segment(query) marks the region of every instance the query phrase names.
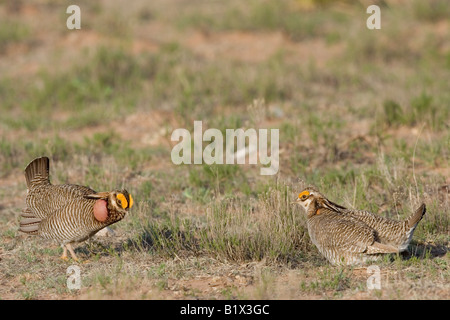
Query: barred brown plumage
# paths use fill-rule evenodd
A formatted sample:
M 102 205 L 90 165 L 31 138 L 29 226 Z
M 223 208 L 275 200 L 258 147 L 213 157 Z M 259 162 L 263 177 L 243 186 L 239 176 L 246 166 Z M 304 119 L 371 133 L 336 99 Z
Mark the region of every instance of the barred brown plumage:
M 424 203 L 410 217 L 403 221 L 398 221 L 378 216 L 368 211 L 356 210 L 351 210 L 332 202 L 326 198 L 316 189 L 312 187 L 308 187 L 299 194 L 296 202 L 306 210 L 308 231 L 311 240 L 321 253 L 331 264 L 357 264 L 378 258 L 383 254 L 403 252 L 407 249 L 417 225 L 427 210 Z
M 49 178 L 49 158 L 42 157 L 34 160 L 26 167 L 25 172 L 27 187 L 26 207 L 22 212 L 19 230 L 27 234 L 38 235 L 46 239 L 54 240 L 61 244 L 64 250 L 62 258 L 67 260 L 67 249 L 71 253 L 72 259 L 78 260 L 70 244 L 86 240 L 105 227 L 123 219 L 133 204 L 132 196 L 125 190 L 118 190 L 98 193 L 87 187 L 73 184 L 51 185 Z

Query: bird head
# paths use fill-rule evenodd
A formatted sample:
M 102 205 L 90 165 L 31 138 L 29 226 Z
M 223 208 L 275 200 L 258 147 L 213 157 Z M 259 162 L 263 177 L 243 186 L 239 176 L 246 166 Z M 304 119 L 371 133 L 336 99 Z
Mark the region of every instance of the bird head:
M 95 219 L 100 222 L 105 222 L 103 223 L 110 224 L 116 222 L 124 218 L 128 211 L 133 205 L 133 199 L 131 195 L 127 190 L 117 190 L 109 192 L 101 192 L 84 196 L 88 199 L 96 199 L 93 210 Z
M 312 187 L 308 187 L 299 193 L 295 203 L 299 205 L 308 213 L 312 207 L 317 205 L 317 200 L 320 199 L 324 199 L 323 195 L 317 190 Z
M 298 204 L 303 207 L 308 216 L 315 215 L 318 211 L 318 209 L 324 208 L 338 213 L 346 209 L 346 208 L 330 201 L 322 194 L 318 190 L 313 187 L 307 187 L 301 192 L 299 194 L 295 202 L 294 203 Z

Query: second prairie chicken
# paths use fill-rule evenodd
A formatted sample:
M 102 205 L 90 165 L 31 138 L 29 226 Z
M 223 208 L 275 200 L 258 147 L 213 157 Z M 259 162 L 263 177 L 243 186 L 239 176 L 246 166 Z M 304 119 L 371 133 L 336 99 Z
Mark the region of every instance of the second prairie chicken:
M 322 195 L 319 191 L 312 187 L 308 187 L 299 194 L 296 202 L 306 210 L 308 231 L 311 240 L 321 253 L 331 264 L 359 264 L 378 257 L 382 254 L 402 252 L 406 250 L 412 238 L 414 230 L 426 211 L 425 203 L 421 205 L 410 217 L 403 221 L 397 221 L 379 216 L 367 211 L 351 210 L 330 201 Z
M 127 212 L 133 206 L 133 200 L 131 196 L 126 190 L 106 192 L 96 192 L 88 187 L 70 184 L 58 185 L 51 185 L 49 178 L 49 160 L 46 156 L 34 160 L 26 167 L 25 172 L 27 187 L 26 208 L 22 211 L 19 231 L 29 234 L 41 236 L 42 238 L 54 240 L 61 244 L 64 250 L 61 258 L 66 259 L 68 249 L 73 259 L 78 260 L 70 244 L 86 240 L 105 227 L 123 219 Z

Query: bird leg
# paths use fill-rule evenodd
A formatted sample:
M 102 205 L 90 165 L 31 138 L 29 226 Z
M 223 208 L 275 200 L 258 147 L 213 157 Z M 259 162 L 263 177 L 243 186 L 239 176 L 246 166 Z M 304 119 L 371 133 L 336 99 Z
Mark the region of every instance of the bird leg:
M 70 253 L 73 260 L 78 261 L 79 261 L 70 243 L 66 244 L 66 246 Z
M 79 261 L 71 245 L 70 244 L 67 244 L 63 245 L 63 251 L 64 249 L 62 256 L 60 257 L 61 259 L 66 261 L 68 260 L 67 251 L 69 251 L 73 260 L 78 261 Z
M 63 253 L 61 257 L 60 258 L 65 261 L 69 260 L 68 259 L 67 254 L 67 249 L 65 245 L 61 246 L 63 247 Z

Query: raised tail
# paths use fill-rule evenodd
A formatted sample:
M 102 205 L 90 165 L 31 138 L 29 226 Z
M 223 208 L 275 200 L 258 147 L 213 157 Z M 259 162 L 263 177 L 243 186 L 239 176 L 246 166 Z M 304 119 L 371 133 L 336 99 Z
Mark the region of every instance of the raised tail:
M 415 227 L 418 223 L 423 217 L 426 212 L 426 208 L 425 204 L 422 204 L 407 220 L 408 227 L 411 228 Z
M 35 235 L 38 234 L 39 226 L 41 222 L 41 219 L 37 218 L 28 207 L 22 211 L 20 224 L 19 231 L 29 234 Z
M 42 158 L 37 158 L 32 161 L 28 165 L 25 170 L 25 176 L 28 190 L 29 188 L 30 190 L 33 186 L 41 184 L 50 184 L 49 177 L 49 157 L 40 157 Z
M 399 252 L 407 251 L 408 249 L 409 244 L 412 240 L 413 234 L 417 225 L 423 217 L 426 212 L 426 208 L 425 204 L 422 204 L 410 217 L 405 220 L 406 223 L 409 230 L 406 230 L 406 232 L 399 245 Z

